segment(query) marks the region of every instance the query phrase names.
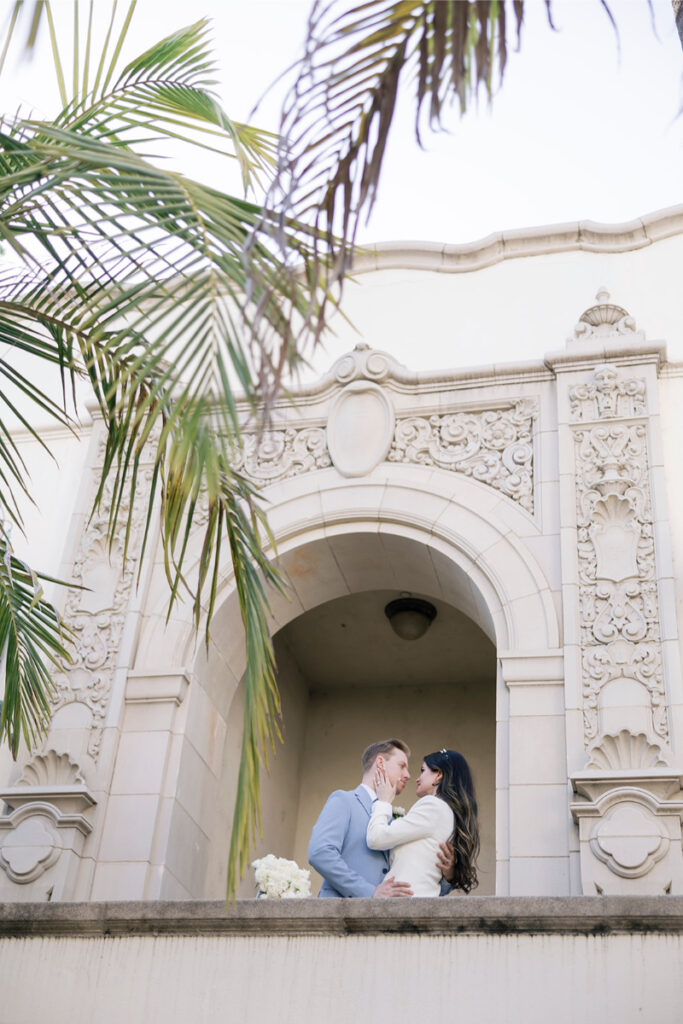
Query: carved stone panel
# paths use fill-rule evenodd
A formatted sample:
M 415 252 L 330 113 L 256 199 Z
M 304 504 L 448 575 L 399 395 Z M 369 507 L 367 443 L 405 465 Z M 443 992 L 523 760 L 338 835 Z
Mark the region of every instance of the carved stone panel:
M 337 398 L 330 412 L 327 431 L 320 427 L 289 427 L 267 431 L 262 436 L 245 434 L 241 451 L 236 454 L 236 467 L 263 486 L 334 464 L 345 476 L 363 476 L 382 460 L 432 466 L 469 476 L 493 487 L 533 514 L 534 509 L 533 437 L 537 406 L 534 400 L 524 399 L 494 409 L 398 418 L 395 422 L 390 400 L 380 386 L 370 381 L 352 379 Z M 349 355 L 347 368 L 350 374 L 356 363 Z M 343 360 L 339 364 L 340 374 L 346 365 Z
M 599 763 L 571 778 L 578 799 L 571 804 L 571 812 L 579 827 L 579 838 L 582 888 L 584 895 L 679 894 L 683 891 L 683 858 L 681 846 L 681 820 L 683 816 L 679 776 L 659 763 L 641 767 L 634 772 L 620 766 L 623 756 L 637 752 L 652 763 L 656 752 L 651 748 L 648 754 L 644 737 L 634 738 L 635 743 L 622 745 L 619 769 Z M 609 762 L 613 761 L 615 748 L 609 743 Z
M 130 497 L 127 493 L 122 500 L 116 530 L 110 543 L 107 538 L 108 525 L 111 502 L 111 485 L 106 485 L 99 509 L 84 524 L 78 542 L 71 575 L 71 579 L 83 589 L 72 588 L 68 591 L 64 616 L 76 637 L 74 661 L 54 676 L 55 689 L 52 704 L 53 714 L 72 703 L 83 705 L 90 713 L 90 735 L 87 752 L 94 760 L 98 757 L 114 672 L 136 568 L 135 554 L 141 540 L 147 506 L 143 497 L 151 483 L 151 468 L 144 468 L 139 471 L 136 492 L 139 497 L 134 508 L 128 544 L 128 558 L 124 560 L 125 534 Z M 99 465 L 92 469 L 92 495 L 99 479 Z M 98 456 L 100 465 L 104 455 L 104 443 L 101 439 Z
M 536 406 L 532 400 L 524 399 L 509 407 L 477 412 L 464 412 L 400 419 L 397 424 L 394 440 L 388 457 L 392 461 L 431 465 L 470 476 L 493 487 L 514 500 L 529 512 L 533 512 L 533 429 Z
M 645 381 L 639 378 L 622 379 L 615 368 L 609 364 L 596 367 L 590 382 L 573 387 L 569 392 L 572 420 L 591 420 L 613 418 L 625 418 L 646 414 L 645 395 Z
M 236 455 L 235 467 L 263 486 L 317 469 L 328 468 L 332 463 L 326 444 L 325 429 L 317 427 L 289 428 L 267 431 L 261 436 L 246 434 L 243 439 L 243 447 Z
M 574 426 L 576 473 L 579 589 L 585 740 L 587 744 L 602 732 L 623 728 L 668 740 L 668 726 L 662 660 L 651 500 L 648 473 L 647 430 L 645 422 L 621 421 L 615 419 L 623 409 L 645 411 L 645 382 L 619 379 L 613 367 L 598 367 L 589 384 L 573 388 L 571 393 L 576 419 L 606 419 L 610 422 Z
M 7 836 L 0 847 L 0 863 L 11 881 L 18 884 L 27 884 L 38 878 L 57 861 L 61 852 L 61 845 L 56 831 L 51 822 L 44 817 L 31 815 L 19 821 Z
M 666 763 L 662 758 L 661 746 L 650 742 L 645 734 L 635 734 L 626 729 L 622 729 L 617 733 L 604 735 L 591 747 L 587 770 L 595 770 L 609 772 L 665 767 Z
M 341 474 L 348 477 L 363 476 L 370 472 L 387 456 L 393 436 L 395 419 L 394 410 L 387 393 L 378 385 L 369 381 L 356 380 L 351 382 L 342 390 L 333 403 L 328 417 L 327 434 L 328 448 L 334 465 Z

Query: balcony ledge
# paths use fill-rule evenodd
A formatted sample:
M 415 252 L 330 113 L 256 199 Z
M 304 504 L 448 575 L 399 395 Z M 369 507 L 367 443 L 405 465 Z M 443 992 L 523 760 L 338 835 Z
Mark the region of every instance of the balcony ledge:
M 609 896 L 599 897 L 455 897 L 439 899 L 382 900 L 361 899 L 239 900 L 227 909 L 221 900 L 10 903 L 0 903 L 0 936 L 49 936 L 208 935 L 243 935 L 247 936 L 308 935 L 352 936 L 398 934 L 462 935 L 567 934 L 601 935 L 654 933 L 683 934 L 683 896 Z

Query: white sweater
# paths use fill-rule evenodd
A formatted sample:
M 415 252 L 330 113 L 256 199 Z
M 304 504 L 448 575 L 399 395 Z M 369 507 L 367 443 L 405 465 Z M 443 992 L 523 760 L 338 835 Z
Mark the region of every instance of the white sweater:
M 409 882 L 415 896 L 440 896 L 441 871 L 437 866 L 437 853 L 440 844 L 451 838 L 454 827 L 454 815 L 447 803 L 436 796 L 424 796 L 413 805 L 405 816 L 392 820 L 392 804 L 378 800 L 374 803 L 367 831 L 367 844 L 373 850 L 391 850 L 391 872 L 397 881 Z

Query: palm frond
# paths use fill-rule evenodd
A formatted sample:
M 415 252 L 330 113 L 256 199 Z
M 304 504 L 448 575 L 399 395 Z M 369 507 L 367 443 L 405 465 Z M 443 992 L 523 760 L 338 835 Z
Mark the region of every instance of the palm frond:
M 49 578 L 36 573 L 13 552 L 6 532 L 0 527 L 0 656 L 4 654 L 5 668 L 5 689 L 0 716 L 0 741 L 7 739 L 12 755 L 16 758 L 22 738 L 29 747 L 34 746 L 46 731 L 50 715 L 50 698 L 53 688 L 49 665 L 60 667 L 71 660 L 67 647 L 72 635 L 52 605 L 44 599 L 41 581 Z
M 261 269 L 258 284 L 251 282 L 243 246 L 258 224 L 276 218 L 272 212 L 154 165 L 143 153 L 148 140 L 182 137 L 239 159 L 245 184 L 253 183 L 272 163 L 273 137 L 228 119 L 211 92 L 213 69 L 205 23 L 200 22 L 170 36 L 118 71 L 121 37 L 110 31 L 100 62 L 93 59 L 90 25 L 80 36 L 72 98 L 53 122 L 5 119 L 0 128 L 0 235 L 11 241 L 16 258 L 0 274 L 0 344 L 50 363 L 61 377 L 62 400 L 50 399 L 11 363 L 5 369 L 6 386 L 68 423 L 67 396 L 73 404 L 77 380 L 85 381 L 96 398 L 108 432 L 96 505 L 108 495 L 110 537 L 122 517 L 127 538 L 136 504 L 146 502 L 147 524 L 142 545 L 144 556 L 152 516 L 160 508 L 162 542 L 169 587 L 169 603 L 189 594 L 197 626 L 204 617 L 207 639 L 225 561 L 231 564 L 242 611 L 248 655 L 243 756 L 229 871 L 229 895 L 234 894 L 236 873 L 248 861 L 250 834 L 258 818 L 259 761 L 278 734 L 279 701 L 267 621 L 267 588 L 281 583 L 263 551 L 269 535 L 257 492 L 234 468 L 241 427 L 236 396 L 240 392 L 255 417 L 268 407 L 285 366 L 297 358 L 291 322 L 311 305 L 307 274 L 294 282 L 270 246 L 257 244 L 251 255 Z M 288 262 L 306 265 L 311 249 L 311 229 L 289 221 Z M 23 470 L 18 453 L 5 439 L 0 419 L 0 469 L 19 487 Z M 154 460 L 150 492 L 138 493 L 142 458 Z M 199 565 L 193 574 L 186 567 L 189 538 L 202 544 Z M 38 691 L 48 693 L 49 673 L 35 677 Z
M 283 251 L 284 225 L 293 217 L 315 228 L 310 284 L 316 299 L 301 322 L 316 339 L 325 326 L 328 305 L 318 297 L 336 295 L 350 266 L 359 222 L 372 211 L 399 92 L 404 82 L 413 89 L 415 100 L 415 128 L 419 142 L 425 118 L 432 129 L 442 128 L 446 111 L 456 102 L 462 113 L 482 89 L 490 98 L 503 78 L 512 36 L 519 44 L 524 12 L 524 0 L 370 0 L 350 6 L 338 0 L 316 0 L 309 19 L 305 53 L 295 72 L 295 80 L 285 99 L 281 116 L 278 173 L 266 204 L 281 210 L 280 222 L 261 225 L 253 237 L 254 246 L 264 235 Z M 258 281 L 259 268 L 255 263 L 251 271 Z

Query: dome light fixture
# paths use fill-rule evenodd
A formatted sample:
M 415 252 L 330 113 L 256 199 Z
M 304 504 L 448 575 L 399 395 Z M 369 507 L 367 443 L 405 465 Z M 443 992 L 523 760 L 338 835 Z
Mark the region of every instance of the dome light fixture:
M 433 604 L 425 600 L 413 597 L 408 593 L 403 593 L 401 597 L 390 602 L 386 605 L 384 611 L 395 634 L 400 638 L 407 641 L 412 641 L 424 636 L 438 612 Z

